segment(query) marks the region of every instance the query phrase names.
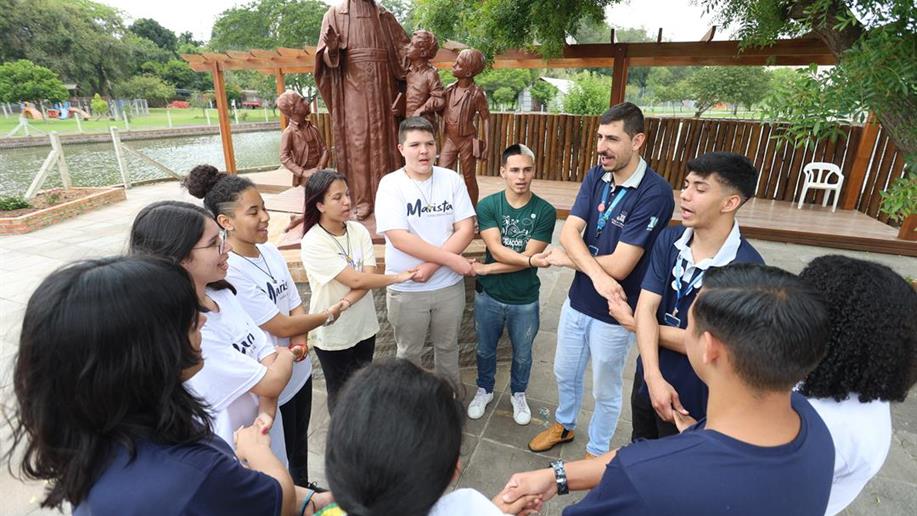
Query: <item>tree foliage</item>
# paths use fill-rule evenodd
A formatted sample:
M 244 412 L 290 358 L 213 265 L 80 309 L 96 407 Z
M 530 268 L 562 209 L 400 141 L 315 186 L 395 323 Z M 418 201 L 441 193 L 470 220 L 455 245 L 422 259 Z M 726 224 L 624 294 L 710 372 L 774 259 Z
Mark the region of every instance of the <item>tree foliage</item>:
M 95 93 L 91 100 L 90 106 L 93 113 L 96 117 L 98 119 L 108 114 L 109 107 L 108 102 L 101 97 L 99 93 Z
M 715 67 L 711 66 L 702 68 L 694 73 L 687 79 L 685 91 L 688 99 L 695 101 L 695 117 L 700 117 L 702 113 L 721 102 L 745 105 L 749 107 L 761 101 L 768 91 L 770 79 L 766 71 L 761 67 Z
M 588 72 L 582 72 L 574 77 L 574 85 L 564 98 L 564 111 L 571 114 L 592 115 L 599 115 L 608 109 L 610 101 L 610 88 L 606 77 Z
M 159 24 L 157 21 L 149 18 L 139 18 L 131 25 L 128 30 L 137 35 L 153 42 L 160 48 L 174 53 L 177 48 L 177 37 L 175 33 Z
M 542 106 L 547 107 L 552 100 L 556 97 L 558 90 L 555 86 L 543 80 L 536 80 L 532 86 L 530 92 L 533 100 Z
M 0 102 L 16 102 L 25 101 L 36 102 L 44 100 L 57 101 L 64 101 L 70 96 L 59 78 L 52 70 L 35 64 L 30 61 L 22 59 L 16 61 L 0 64 Z
M 115 95 L 121 98 L 132 99 L 145 99 L 152 105 L 156 105 L 160 106 L 164 105 L 175 96 L 175 88 L 158 77 L 146 75 L 139 75 L 116 84 L 114 89 Z

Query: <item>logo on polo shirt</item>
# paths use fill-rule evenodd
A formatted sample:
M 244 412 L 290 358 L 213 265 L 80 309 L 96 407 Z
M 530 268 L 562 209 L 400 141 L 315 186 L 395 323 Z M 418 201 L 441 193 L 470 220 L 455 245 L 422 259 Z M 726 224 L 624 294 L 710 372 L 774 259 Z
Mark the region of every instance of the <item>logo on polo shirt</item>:
M 653 215 L 650 219 L 649 223 L 647 226 L 646 231 L 651 231 L 657 225 L 659 218 Z
M 414 203 L 407 203 L 407 216 L 419 216 L 423 215 L 434 216 L 438 216 L 445 215 L 453 211 L 453 205 L 447 201 L 443 201 L 442 203 L 424 206 L 421 205 L 421 200 L 417 199 Z
M 628 214 L 626 211 L 622 211 L 618 216 L 611 220 L 611 223 L 618 227 L 623 228 Z

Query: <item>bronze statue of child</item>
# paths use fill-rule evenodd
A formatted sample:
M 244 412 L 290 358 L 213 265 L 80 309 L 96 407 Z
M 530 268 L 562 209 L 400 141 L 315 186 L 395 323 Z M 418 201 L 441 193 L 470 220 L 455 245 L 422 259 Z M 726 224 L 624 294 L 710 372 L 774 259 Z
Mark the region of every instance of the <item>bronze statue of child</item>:
M 443 147 L 439 159 L 439 166 L 455 170 L 458 163 L 472 202 L 475 206 L 478 200 L 478 187 L 475 174 L 475 167 L 477 159 L 486 160 L 486 140 L 476 138 L 477 130 L 475 119 L 476 115 L 483 124 L 483 132 L 486 136 L 489 132 L 489 112 L 486 94 L 482 88 L 475 84 L 474 77 L 484 69 L 485 57 L 480 51 L 473 49 L 464 49 L 457 56 L 452 71 L 457 80 L 445 89 L 445 103 L 443 111 L 444 139 Z
M 415 116 L 422 116 L 436 126 L 436 114 L 444 107 L 444 88 L 436 68 L 429 61 L 437 54 L 439 47 L 438 42 L 434 34 L 425 30 L 417 30 L 412 34 L 411 43 L 406 47 L 405 57 L 407 61 L 405 71 L 406 91 L 404 95 L 399 95 L 394 102 L 392 109 L 394 116 L 399 118 Z
M 295 91 L 285 91 L 276 100 L 277 107 L 288 119 L 289 123 L 282 133 L 281 137 L 280 156 L 282 165 L 293 174 L 292 187 L 304 185 L 310 176 L 318 170 L 325 168 L 329 160 L 329 153 L 318 129 L 308 118 L 311 112 L 308 101 Z

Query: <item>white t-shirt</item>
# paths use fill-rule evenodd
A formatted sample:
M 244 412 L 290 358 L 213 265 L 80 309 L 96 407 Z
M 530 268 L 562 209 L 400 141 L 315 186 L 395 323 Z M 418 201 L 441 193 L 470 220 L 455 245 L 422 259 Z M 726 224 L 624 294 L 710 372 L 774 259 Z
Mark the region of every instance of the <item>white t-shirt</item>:
M 201 330 L 202 338 L 201 346 L 204 363 L 203 368 L 184 384 L 208 404 L 214 423 L 214 432 L 235 448 L 233 434 L 239 427 L 251 425 L 258 414 L 259 398 L 249 391 L 263 378 L 268 369 L 258 362 L 276 351 L 263 333 L 245 312 L 230 289 L 215 290 L 207 288 L 207 295 L 219 306 L 219 311 L 206 313 L 207 319 Z M 281 415 L 278 409 L 270 433 L 272 450 L 279 459 L 286 464 L 287 458 L 285 449 Z
M 259 327 L 280 313 L 288 315 L 303 303 L 285 261 L 278 249 L 273 244 L 256 244 L 261 254 L 258 258 L 243 257 L 233 252 L 229 254 L 227 279 L 237 290 L 237 300 L 245 311 Z M 280 405 L 287 403 L 307 382 L 312 373 L 312 364 L 309 358 L 294 363 L 292 377 L 277 400 Z M 269 342 L 274 346 L 288 346 L 290 338 L 276 336 L 264 331 Z
M 376 228 L 378 233 L 396 229 L 407 230 L 434 246 L 441 247 L 453 233 L 453 224 L 476 215 L 463 179 L 454 171 L 434 166 L 433 171 L 426 181 L 415 181 L 409 177 L 403 168 L 383 176 L 378 187 L 375 203 Z M 451 286 L 462 280 L 462 276 L 447 267 L 441 266 L 425 284 L 409 281 L 387 287 L 397 291 L 431 291 Z M 419 265 L 425 261 L 397 249 L 386 235 L 386 274 L 398 274 Z
M 457 489 L 441 497 L 431 509 L 427 516 L 463 516 L 467 515 L 484 516 L 505 516 L 501 510 L 482 494 L 476 490 L 468 488 Z
M 835 460 L 832 487 L 826 514 L 831 515 L 839 513 L 855 499 L 867 483 L 881 468 L 889 452 L 892 433 L 890 407 L 889 402 L 877 400 L 866 403 L 859 402 L 857 393 L 851 393 L 848 398 L 840 402 L 827 398 L 808 398 L 809 402 L 825 423 L 831 434 L 835 447 Z
M 348 221 L 346 235 L 334 236 L 317 224 L 304 235 L 301 245 L 301 256 L 311 289 L 310 313 L 319 313 L 341 300 L 351 289 L 334 278 L 349 266 L 355 270 L 362 272 L 365 267 L 375 267 L 376 263 L 371 236 L 368 230 L 358 222 Z M 380 329 L 374 304 L 372 292 L 368 293 L 342 313 L 339 319 L 329 326 L 320 326 L 309 333 L 311 346 L 327 351 L 334 351 L 347 349 L 376 334 Z

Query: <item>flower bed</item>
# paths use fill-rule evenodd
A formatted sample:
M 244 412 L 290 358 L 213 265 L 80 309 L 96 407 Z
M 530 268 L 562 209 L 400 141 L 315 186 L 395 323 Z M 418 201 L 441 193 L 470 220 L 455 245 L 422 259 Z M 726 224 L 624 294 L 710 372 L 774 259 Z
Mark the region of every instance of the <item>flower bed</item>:
M 16 235 L 28 233 L 68 219 L 91 210 L 105 206 L 126 199 L 124 188 L 114 188 L 72 188 L 68 191 L 58 190 L 52 190 L 40 193 L 31 201 L 32 207 L 8 211 L 0 211 L 0 235 Z

